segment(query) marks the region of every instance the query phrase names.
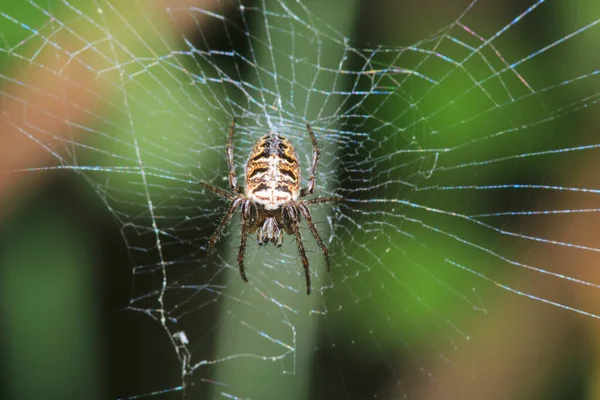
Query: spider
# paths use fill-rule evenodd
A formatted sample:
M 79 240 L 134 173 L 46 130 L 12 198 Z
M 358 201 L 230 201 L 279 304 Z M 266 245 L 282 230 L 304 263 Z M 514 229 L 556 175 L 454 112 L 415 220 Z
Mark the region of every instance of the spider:
M 316 180 L 315 176 L 319 155 L 319 150 L 314 133 L 310 125 L 306 125 L 313 147 L 312 160 L 307 187 L 300 189 L 301 173 L 298 158 L 293 144 L 286 138 L 275 132 L 271 132 L 259 139 L 253 147 L 245 167 L 245 185 L 243 193 L 238 184 L 235 169 L 232 143 L 235 127 L 235 118 L 230 125 L 226 150 L 229 173 L 229 192 L 202 182 L 200 184 L 230 202 L 227 212 L 214 233 L 209 239 L 208 252 L 210 253 L 218 241 L 225 227 L 237 209 L 241 208 L 241 241 L 237 258 L 240 273 L 243 280 L 248 283 L 244 267 L 244 258 L 248 235 L 257 232 L 257 241 L 260 246 L 270 242 L 281 248 L 283 242 L 283 232 L 294 235 L 306 277 L 307 295 L 311 293 L 311 282 L 308 261 L 299 228 L 300 220 L 304 218 L 321 251 L 324 255 L 328 271 L 330 270 L 329 251 L 320 236 L 313 222 L 309 208 L 312 204 L 333 202 L 340 199 L 333 197 L 322 197 L 306 200 L 299 200 L 313 193 Z

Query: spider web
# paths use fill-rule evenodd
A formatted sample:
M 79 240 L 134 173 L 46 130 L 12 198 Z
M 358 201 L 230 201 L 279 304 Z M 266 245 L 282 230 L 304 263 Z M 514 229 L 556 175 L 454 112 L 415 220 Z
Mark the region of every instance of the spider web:
M 516 296 L 521 304 L 540 303 L 555 311 L 598 318 L 600 310 L 568 293 L 599 290 L 584 258 L 600 252 L 598 245 L 557 229 L 596 212 L 594 182 L 584 180 L 585 161 L 596 156 L 598 136 L 586 132 L 589 116 L 599 112 L 597 43 L 600 15 L 592 5 L 564 5 L 557 1 L 502 2 L 481 0 L 466 4 L 460 13 L 447 16 L 442 29 L 409 45 L 371 43 L 355 17 L 360 4 L 277 1 L 163 2 L 98 2 L 30 1 L 2 12 L 3 118 L 52 155 L 52 170 L 73 170 L 87 180 L 119 222 L 132 261 L 134 281 L 129 309 L 144 313 L 163 327 L 181 367 L 181 382 L 134 395 L 157 395 L 203 388 L 210 396 L 267 398 L 323 396 L 331 397 L 377 396 L 418 398 L 413 389 L 422 380 L 444 391 L 439 364 L 477 380 L 477 367 L 462 356 L 470 347 L 472 321 L 495 317 L 489 312 L 498 297 Z M 235 217 L 212 257 L 206 255 L 208 239 L 225 213 L 227 203 L 199 185 L 199 180 L 226 189 L 225 145 L 228 126 L 235 116 L 237 123 L 234 149 L 238 179 L 255 139 L 272 130 L 281 133 L 295 143 L 306 178 L 312 150 L 305 123 L 312 123 L 321 151 L 315 195 L 342 197 L 339 203 L 311 208 L 321 235 L 331 252 L 332 270 L 327 272 L 321 253 L 304 225 L 302 231 L 309 253 L 313 292 L 308 298 L 295 240 L 287 235 L 282 249 L 259 248 L 250 236 L 245 260 L 249 283 L 241 282 L 236 263 L 241 223 Z M 384 373 L 370 393 L 359 394 L 350 362 Z M 560 12 L 578 16 L 558 23 Z M 539 24 L 553 28 L 533 36 Z M 57 105 L 49 109 L 40 105 L 45 100 Z M 31 166 L 28 174 L 49 167 Z

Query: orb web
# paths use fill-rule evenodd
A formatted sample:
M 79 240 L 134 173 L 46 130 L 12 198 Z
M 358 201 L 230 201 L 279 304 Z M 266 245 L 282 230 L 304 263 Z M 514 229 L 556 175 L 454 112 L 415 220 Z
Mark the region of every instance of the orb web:
M 2 97 L 5 107 L 2 117 L 52 155 L 51 167 L 31 166 L 29 174 L 41 169 L 72 170 L 87 180 L 119 223 L 131 257 L 134 281 L 129 309 L 149 316 L 163 327 L 181 366 L 181 382 L 135 395 L 155 395 L 203 386 L 211 393 L 227 397 L 265 397 L 273 388 L 255 379 L 279 380 L 305 398 L 310 375 L 320 370 L 340 393 L 352 394 L 354 372 L 344 364 L 353 354 L 377 365 L 385 378 L 369 395 L 411 396 L 411 385 L 425 378 L 436 387 L 437 361 L 477 379 L 477 368 L 454 357 L 470 345 L 469 320 L 491 318 L 488 305 L 498 296 L 518 296 L 520 302 L 538 302 L 552 308 L 597 319 L 599 311 L 560 292 L 599 289 L 584 267 L 571 269 L 571 260 L 600 251 L 597 246 L 547 228 L 598 210 L 588 203 L 597 192 L 592 183 L 582 183 L 574 163 L 594 156 L 598 137 L 574 133 L 593 112 L 598 113 L 598 64 L 592 53 L 600 16 L 597 10 L 571 24 L 556 24 L 540 38 L 530 34 L 549 12 L 557 13 L 565 7 L 557 2 L 532 1 L 510 8 L 509 16 L 488 17 L 496 1 L 474 1 L 435 32 L 412 44 L 378 45 L 353 38 L 358 3 L 329 14 L 313 2 L 261 1 L 221 1 L 214 4 L 144 3 L 29 1 L 22 6 L 29 11 L 2 10 Z M 234 156 L 240 181 L 249 150 L 259 137 L 274 130 L 295 143 L 306 179 L 313 149 L 304 124 L 311 123 L 321 150 L 315 195 L 341 197 L 339 203 L 312 207 L 322 237 L 332 253 L 332 271 L 327 272 L 321 253 L 305 225 L 302 230 L 311 263 L 313 294 L 306 296 L 302 268 L 293 237 L 286 237 L 283 248 L 259 248 L 251 235 L 246 256 L 247 285 L 238 274 L 236 260 L 241 222 L 234 217 L 214 255 L 206 255 L 208 241 L 228 204 L 198 184 L 202 181 L 227 190 L 226 142 L 228 126 L 235 116 Z M 56 104 L 55 109 L 39 106 L 43 100 Z M 549 261 L 547 253 L 561 254 Z

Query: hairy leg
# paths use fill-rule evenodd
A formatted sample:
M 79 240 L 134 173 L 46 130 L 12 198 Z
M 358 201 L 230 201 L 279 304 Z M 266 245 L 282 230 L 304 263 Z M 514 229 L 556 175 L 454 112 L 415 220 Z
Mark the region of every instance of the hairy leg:
M 233 151 L 233 138 L 235 127 L 235 117 L 231 124 L 229 129 L 228 140 L 226 149 L 228 166 L 229 170 L 229 182 L 230 190 L 236 193 L 240 193 L 241 195 L 241 190 L 237 182 L 237 177 L 236 177 L 234 160 Z
M 223 218 L 221 222 L 209 240 L 208 247 L 208 253 L 210 254 L 214 247 L 218 241 L 225 227 L 232 217 L 235 212 L 244 199 L 238 198 L 233 200 L 230 204 L 227 212 Z
M 244 261 L 245 251 L 247 243 L 247 238 L 249 225 L 249 221 L 251 216 L 251 204 L 249 200 L 245 200 L 242 205 L 242 213 L 241 217 L 242 221 L 241 236 L 241 240 L 237 258 L 240 274 L 242 278 L 245 282 L 248 282 L 245 272 L 244 267 Z
M 317 243 L 324 255 L 328 271 L 330 271 L 329 253 L 328 249 L 322 240 L 312 220 L 311 214 L 307 206 L 301 203 L 297 203 L 297 207 L 305 219 L 307 223 L 309 229 L 317 242 Z
M 297 208 L 292 205 L 288 205 L 290 206 L 286 206 L 285 211 L 289 220 L 289 226 L 296 239 L 296 241 L 298 248 L 299 254 L 301 258 L 305 273 L 307 289 L 307 295 L 310 295 L 311 291 L 311 283 L 309 267 L 309 263 L 302 240 L 299 228 L 298 214 L 296 210 Z
M 199 185 L 209 190 L 223 198 L 229 199 L 230 200 L 234 200 L 237 196 L 234 195 L 220 188 L 216 187 L 213 186 L 207 183 L 201 181 L 200 180 Z
M 314 190 L 316 178 L 316 170 L 319 158 L 320 151 L 316 141 L 315 135 L 310 125 L 308 123 L 306 126 L 312 141 L 313 148 L 312 161 L 309 173 L 308 187 L 301 190 L 300 197 L 303 197 L 312 194 Z
M 323 203 L 332 203 L 340 201 L 344 200 L 343 199 L 342 197 L 319 197 L 314 199 L 306 200 L 302 200 L 302 204 L 309 205 Z

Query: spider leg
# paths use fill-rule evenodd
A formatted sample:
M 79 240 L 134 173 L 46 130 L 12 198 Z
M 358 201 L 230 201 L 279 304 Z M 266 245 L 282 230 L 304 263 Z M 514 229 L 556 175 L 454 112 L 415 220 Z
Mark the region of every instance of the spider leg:
M 203 187 L 222 197 L 231 200 L 233 200 L 237 197 L 224 190 L 217 187 L 215 187 L 207 183 L 200 181 L 199 184 Z
M 221 222 L 209 240 L 208 247 L 208 253 L 210 254 L 213 249 L 215 245 L 218 241 L 222 232 L 227 224 L 230 220 L 242 201 L 243 199 L 239 198 L 235 198 L 230 204 L 227 212 L 223 218 Z
M 262 239 L 263 235 L 262 231 L 262 225 L 257 231 L 257 242 L 259 246 L 265 245 Z
M 316 198 L 307 200 L 302 200 L 301 203 L 307 205 L 317 204 L 322 203 L 331 203 L 339 201 L 341 201 L 344 199 L 341 197 L 320 197 Z
M 242 278 L 245 282 L 248 282 L 245 272 L 244 267 L 244 258 L 247 241 L 248 229 L 248 222 L 250 218 L 250 201 L 246 200 L 242 206 L 242 215 L 241 219 L 242 221 L 241 236 L 241 240 L 237 258 L 240 274 Z
M 236 193 L 240 193 L 241 195 L 241 190 L 237 182 L 237 177 L 236 177 L 234 160 L 233 153 L 233 138 L 235 127 L 235 117 L 231 124 L 229 129 L 228 140 L 226 149 L 228 166 L 229 170 L 229 182 L 230 190 Z
M 311 214 L 307 206 L 301 203 L 297 203 L 297 207 L 305 219 L 309 228 L 317 243 L 324 255 L 328 271 L 330 271 L 329 251 L 328 249 L 322 240 L 312 220 Z
M 308 187 L 302 189 L 300 193 L 300 197 L 308 196 L 313 193 L 315 186 L 316 177 L 315 177 L 317 165 L 319 158 L 320 151 L 317 143 L 315 135 L 310 125 L 311 124 L 306 124 L 307 129 L 311 138 L 312 144 L 313 146 L 312 161 L 309 173 Z
M 285 208 L 287 212 L 289 220 L 289 225 L 295 237 L 298 248 L 299 253 L 301 258 L 305 273 L 307 289 L 307 295 L 310 295 L 311 291 L 311 283 L 309 267 L 309 263 L 306 254 L 299 228 L 299 222 L 297 214 L 297 207 L 290 205 Z

